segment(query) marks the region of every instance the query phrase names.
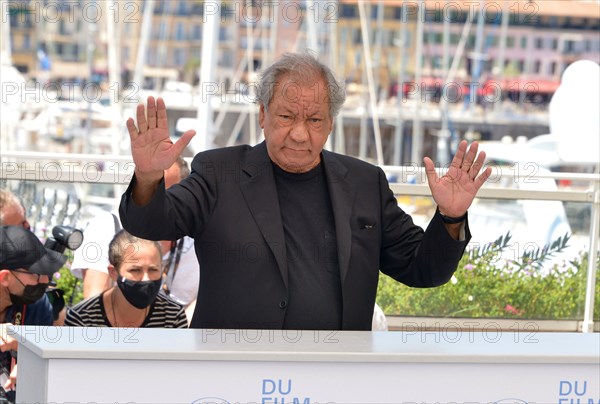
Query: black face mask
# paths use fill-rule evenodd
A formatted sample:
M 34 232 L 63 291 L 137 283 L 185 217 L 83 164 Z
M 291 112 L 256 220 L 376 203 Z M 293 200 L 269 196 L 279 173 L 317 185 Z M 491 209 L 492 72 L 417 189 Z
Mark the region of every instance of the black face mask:
M 44 283 L 39 283 L 35 285 L 24 285 L 24 290 L 21 296 L 13 294 L 9 290 L 10 301 L 15 305 L 24 305 L 33 304 L 43 296 L 47 288 L 48 284 Z
M 136 308 L 143 309 L 149 306 L 155 299 L 160 290 L 162 279 L 159 279 L 155 281 L 134 281 L 126 279 L 121 276 L 117 277 L 117 284 L 127 301 Z

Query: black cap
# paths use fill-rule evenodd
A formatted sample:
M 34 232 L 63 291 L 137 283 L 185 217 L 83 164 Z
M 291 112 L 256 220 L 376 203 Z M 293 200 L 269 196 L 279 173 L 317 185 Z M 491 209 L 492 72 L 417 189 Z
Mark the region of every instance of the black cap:
M 34 233 L 19 226 L 1 226 L 0 237 L 0 269 L 7 269 L 11 270 L 20 269 L 25 269 L 33 273 L 50 276 L 56 272 L 63 266 L 66 261 L 67 257 L 55 251 L 45 248 L 44 246 Z

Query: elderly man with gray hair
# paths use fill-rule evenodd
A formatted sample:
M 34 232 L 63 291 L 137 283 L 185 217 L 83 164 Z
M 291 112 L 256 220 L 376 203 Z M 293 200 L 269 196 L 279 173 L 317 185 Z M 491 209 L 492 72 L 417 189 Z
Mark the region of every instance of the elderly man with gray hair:
M 196 133 L 190 129 L 173 145 L 168 132 L 166 107 L 163 100 L 149 97 L 146 106 L 138 105 L 136 120 L 127 121 L 136 173 L 121 201 L 120 211 L 123 227 L 137 236 L 149 239 L 174 239 L 187 235 L 195 239 L 195 246 L 202 270 L 197 303 L 191 324 L 192 328 L 239 328 L 341 330 L 370 330 L 377 287 L 379 271 L 409 286 L 430 287 L 441 285 L 450 279 L 470 237 L 467 221 L 467 210 L 479 189 L 490 175 L 489 168 L 480 173 L 485 155 L 477 152 L 479 146 L 462 141 L 447 173 L 438 178 L 432 159 L 424 158 L 429 186 L 438 208 L 426 231 L 414 224 L 410 216 L 399 207 L 382 170 L 368 163 L 323 149 L 345 97 L 343 88 L 336 80 L 331 70 L 309 53 L 284 55 L 264 71 L 258 90 L 259 120 L 265 140 L 256 146 L 237 146 L 206 151 L 195 155 L 190 176 L 165 191 L 163 172 L 177 157 Z

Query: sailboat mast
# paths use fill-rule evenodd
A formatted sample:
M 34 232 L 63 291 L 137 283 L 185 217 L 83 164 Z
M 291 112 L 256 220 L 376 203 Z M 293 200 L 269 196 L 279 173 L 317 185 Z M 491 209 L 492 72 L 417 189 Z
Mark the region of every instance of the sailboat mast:
M 215 82 L 215 74 L 216 60 L 218 52 L 214 52 L 218 47 L 218 39 L 219 17 L 218 6 L 213 2 L 205 2 L 203 16 L 204 20 L 200 72 L 199 71 L 201 93 L 205 83 L 206 84 Z M 201 94 L 202 102 L 198 103 L 197 118 L 199 124 L 198 135 L 194 136 L 190 143 L 193 153 L 197 153 L 212 148 L 214 132 L 213 121 L 212 96 L 208 92 L 205 94 Z

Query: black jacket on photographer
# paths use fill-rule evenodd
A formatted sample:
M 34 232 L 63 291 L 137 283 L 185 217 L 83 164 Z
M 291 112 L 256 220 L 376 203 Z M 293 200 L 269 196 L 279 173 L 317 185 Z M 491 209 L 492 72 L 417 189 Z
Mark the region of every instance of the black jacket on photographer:
M 46 294 L 45 294 L 33 304 L 21 305 L 13 305 L 7 308 L 5 318 L 0 320 L 3 323 L 10 323 L 16 325 L 52 326 L 53 322 L 53 308 Z M 11 363 L 11 357 L 10 352 L 0 353 L 0 365 L 7 369 L 10 369 Z
M 34 303 L 26 305 L 14 305 L 7 308 L 5 318 L 0 320 L 3 323 L 10 323 L 16 325 L 30 325 L 51 326 L 53 323 L 53 308 L 46 294 L 44 294 L 41 298 Z
M 52 305 L 45 291 L 52 277 L 65 263 L 67 257 L 60 253 L 44 247 L 36 235 L 23 227 L 15 226 L 0 226 L 0 313 L 3 313 L 0 318 L 3 323 L 11 323 L 15 325 L 30 325 L 43 326 L 52 325 L 54 318 Z M 9 375 L 15 365 L 16 355 L 12 352 L 0 353 L 0 371 L 5 375 Z M 0 398 L 11 399 L 8 392 L 5 396 Z

